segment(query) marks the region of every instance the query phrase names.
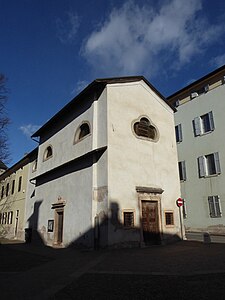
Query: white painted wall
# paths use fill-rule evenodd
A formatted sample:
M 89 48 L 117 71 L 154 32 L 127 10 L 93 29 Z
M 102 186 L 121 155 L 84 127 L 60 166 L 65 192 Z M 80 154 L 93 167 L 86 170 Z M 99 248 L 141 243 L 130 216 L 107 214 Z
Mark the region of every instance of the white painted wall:
M 117 204 L 119 209 L 118 216 L 122 223 L 122 213 L 124 209 L 135 209 L 135 226 L 140 229 L 140 210 L 137 197 L 136 186 L 153 187 L 162 188 L 164 191 L 162 195 L 161 206 L 162 232 L 167 233 L 172 235 L 179 234 L 179 227 L 178 209 L 175 203 L 176 199 L 180 196 L 180 190 L 177 166 L 177 153 L 174 132 L 174 122 L 173 111 L 143 82 L 137 82 L 135 83 L 107 85 L 108 109 L 108 171 L 109 193 L 109 209 L 112 202 Z M 143 115 L 148 116 L 159 132 L 159 140 L 156 142 L 147 141 L 136 137 L 132 130 L 132 122 Z M 170 210 L 174 211 L 175 221 L 175 226 L 171 227 L 165 227 L 164 210 Z M 130 237 L 127 230 L 123 237 L 136 239 L 140 232 L 132 233 L 131 230 Z M 112 230 L 110 243 L 115 243 L 119 235 L 114 235 Z
M 47 244 L 53 244 L 53 233 L 47 233 L 48 220 L 54 219 L 54 210 L 51 205 L 57 202 L 59 197 L 65 201 L 64 214 L 64 223 L 63 244 L 68 245 L 74 241 L 78 241 L 89 246 L 93 246 L 93 239 L 98 235 L 100 245 L 119 243 L 128 240 L 140 241 L 140 214 L 137 197 L 136 186 L 155 187 L 163 189 L 161 204 L 161 231 L 172 235 L 179 234 L 178 209 L 175 204 L 176 199 L 180 196 L 177 163 L 177 156 L 175 140 L 173 112 L 170 107 L 151 90 L 143 81 L 134 83 L 110 84 L 104 90 L 97 101 L 93 101 L 88 108 L 56 133 L 50 137 L 42 136 L 38 156 L 38 164 L 36 174 L 30 173 L 31 179 L 42 174 L 35 189 L 35 196 L 30 199 L 30 206 L 27 210 L 27 218 L 37 222 L 36 227 Z M 134 231 L 115 230 L 113 226 L 107 227 L 107 218 L 111 217 L 111 204 L 115 202 L 119 209 L 118 214 L 120 222 L 123 209 L 135 209 L 135 225 L 138 229 Z M 143 115 L 148 116 L 159 131 L 159 139 L 156 143 L 137 138 L 132 131 L 132 122 Z M 84 168 L 72 169 L 73 162 L 61 169 L 61 173 L 55 170 L 53 178 L 50 174 L 46 176 L 46 181 L 43 174 L 63 164 L 101 147 L 107 147 L 98 160 Z M 91 135 L 73 145 L 75 131 L 83 121 L 89 121 L 91 128 Z M 173 210 L 175 218 L 175 225 L 171 227 L 165 227 L 164 210 Z M 43 154 L 48 145 L 53 145 L 53 157 L 43 162 Z M 93 229 L 97 218 L 100 225 L 100 230 L 97 234 Z M 29 184 L 29 194 L 34 188 Z M 35 206 L 38 210 L 33 214 Z M 108 234 L 112 235 L 108 241 Z
M 186 199 L 187 209 L 187 218 L 185 222 L 187 230 L 196 231 L 208 231 L 216 233 L 225 233 L 224 223 L 225 221 L 225 188 L 224 184 L 225 180 L 225 154 L 224 131 L 225 126 L 224 119 L 225 104 L 224 100 L 225 92 L 225 86 L 222 85 L 178 107 L 178 111 L 175 115 L 175 120 L 176 124 L 182 123 L 183 141 L 177 145 L 178 151 L 179 161 L 185 160 L 186 166 L 187 179 L 185 182 L 181 182 L 182 197 Z M 221 174 L 217 176 L 213 176 L 206 178 L 199 178 L 198 173 L 198 168 L 197 157 L 215 152 L 219 152 L 220 163 L 221 167 Z M 215 126 L 215 130 L 212 132 L 202 136 L 194 137 L 192 121 L 195 117 L 203 115 L 211 111 L 213 112 Z M 219 195 L 222 209 L 222 218 L 211 218 L 209 214 L 208 199 L 210 195 Z

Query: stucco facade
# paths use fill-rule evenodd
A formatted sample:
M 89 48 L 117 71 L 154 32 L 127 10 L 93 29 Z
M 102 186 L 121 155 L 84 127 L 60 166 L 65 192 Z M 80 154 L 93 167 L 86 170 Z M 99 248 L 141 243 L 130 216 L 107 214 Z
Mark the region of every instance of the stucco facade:
M 225 104 L 224 100 L 225 94 L 224 75 L 225 77 L 225 67 L 221 67 L 178 92 L 168 98 L 170 103 L 176 105 L 175 122 L 177 133 L 177 139 L 178 159 L 180 163 L 181 181 L 181 192 L 186 204 L 184 212 L 184 219 L 187 235 L 191 233 L 199 233 L 203 240 L 204 234 L 215 235 L 225 235 L 225 188 L 224 184 L 225 180 L 225 144 L 223 140 L 225 123 L 224 118 Z
M 173 110 L 164 100 L 160 94 L 142 77 L 118 78 L 96 80 L 91 84 L 33 135 L 40 138 L 38 154 L 37 168 L 35 172 L 29 171 L 29 183 L 27 197 L 26 226 L 37 232 L 44 243 L 55 246 L 84 245 L 90 247 L 97 247 L 131 243 L 142 245 L 153 243 L 165 242 L 181 236 L 179 211 L 176 205 L 176 200 L 180 195 L 180 190 L 177 163 L 177 154 L 174 130 L 174 123 Z
M 37 150 L 35 149 L 10 168 L 4 171 L 0 176 L 0 236 L 10 239 L 15 239 L 24 240 L 25 236 L 25 203 L 27 191 L 28 177 L 28 172 L 29 166 L 31 162 L 36 156 Z

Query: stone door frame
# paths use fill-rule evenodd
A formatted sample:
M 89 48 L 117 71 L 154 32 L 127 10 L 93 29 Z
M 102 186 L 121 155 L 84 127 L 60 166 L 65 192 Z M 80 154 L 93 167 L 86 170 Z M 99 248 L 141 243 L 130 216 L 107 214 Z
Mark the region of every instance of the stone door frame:
M 142 215 L 142 201 L 157 202 L 158 210 L 158 219 L 159 237 L 162 242 L 163 229 L 162 222 L 162 215 L 161 200 L 161 196 L 164 191 L 164 190 L 160 188 L 147 187 L 143 187 L 137 186 L 136 189 L 137 193 L 139 210 L 140 216 L 140 223 L 139 221 L 140 227 L 140 242 L 141 246 L 145 246 L 145 244 L 143 234 Z
M 57 202 L 52 204 L 52 209 L 54 209 L 54 240 L 53 245 L 56 246 L 63 246 L 63 231 L 64 225 L 63 227 L 64 219 L 64 208 L 67 202 L 59 197 Z M 59 227 L 59 213 L 63 213 L 62 231 L 62 241 L 60 242 L 58 241 Z

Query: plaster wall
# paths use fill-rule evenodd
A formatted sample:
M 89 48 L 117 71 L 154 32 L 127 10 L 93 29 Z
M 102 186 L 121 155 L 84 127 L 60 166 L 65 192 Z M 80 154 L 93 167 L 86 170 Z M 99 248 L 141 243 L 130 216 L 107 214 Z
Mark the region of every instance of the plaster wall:
M 28 174 L 28 164 L 20 168 L 14 172 L 4 180 L 0 184 L 0 192 L 3 185 L 6 192 L 6 186 L 9 182 L 9 193 L 7 197 L 5 192 L 3 197 L 0 202 L 0 213 L 2 214 L 7 213 L 7 217 L 11 211 L 13 215 L 12 220 L 12 224 L 7 224 L 8 222 L 7 220 L 6 224 L 0 224 L 1 236 L 5 236 L 5 237 L 10 239 L 15 238 L 23 240 L 24 238 L 25 214 L 25 201 L 27 188 Z M 20 191 L 18 191 L 18 187 L 19 179 L 22 175 L 22 182 Z M 12 183 L 14 179 L 15 181 L 14 193 L 12 195 Z
M 215 233 L 225 233 L 225 229 L 224 225 L 225 219 L 224 215 L 225 209 L 225 188 L 224 184 L 225 180 L 225 144 L 223 140 L 224 134 L 224 118 L 225 104 L 224 100 L 225 90 L 225 85 L 220 86 L 211 90 L 207 93 L 200 96 L 178 107 L 178 111 L 175 114 L 175 120 L 176 124 L 182 124 L 182 130 L 183 140 L 181 143 L 177 144 L 179 161 L 185 161 L 186 165 L 186 173 L 187 177 L 186 181 L 181 182 L 181 187 L 182 197 L 186 199 L 187 213 L 187 217 L 185 220 L 186 229 L 191 231 L 209 231 Z M 221 169 L 221 174 L 204 178 L 199 178 L 198 171 L 198 165 L 197 158 L 200 156 L 210 154 L 215 152 L 219 152 L 219 156 Z M 204 115 L 212 110 L 215 126 L 215 130 L 205 135 L 195 137 L 194 135 L 192 121 L 195 117 Z M 222 214 L 222 218 L 211 218 L 209 213 L 208 196 L 212 195 L 219 195 L 221 204 Z
M 92 102 L 88 109 L 55 134 L 51 136 L 42 143 L 39 148 L 37 171 L 33 173 L 30 168 L 30 177 L 33 178 L 37 177 L 35 191 L 35 196 L 31 197 L 27 210 L 27 226 L 37 230 L 44 242 L 51 245 L 54 243 L 54 232 L 48 232 L 48 220 L 55 220 L 55 210 L 51 207 L 60 199 L 65 202 L 64 210 L 63 233 L 63 245 L 66 246 L 74 242 L 77 244 L 83 244 L 87 246 L 93 246 L 94 228 L 95 215 L 99 215 L 101 220 L 104 220 L 104 214 L 106 210 L 107 202 L 107 152 L 105 151 L 98 156 L 94 154 L 83 159 L 82 156 L 93 150 L 107 146 L 106 107 L 106 97 L 104 91 L 99 99 Z M 91 130 L 91 134 L 73 145 L 73 141 L 76 130 L 83 121 L 88 121 L 90 125 Z M 53 149 L 53 156 L 44 162 L 43 157 L 44 151 L 48 145 L 52 145 Z M 30 183 L 28 194 L 32 195 L 34 188 Z M 102 191 L 106 191 L 102 197 Z M 63 166 L 67 161 L 69 164 Z M 74 161 L 75 157 L 79 160 Z M 52 171 L 49 173 L 45 172 Z
M 37 175 L 43 174 L 47 171 L 57 167 L 86 153 L 92 151 L 92 134 L 91 134 L 81 141 L 76 143 L 74 143 L 75 134 L 82 122 L 87 121 L 90 125 L 90 129 L 92 133 L 93 129 L 93 101 L 89 100 L 86 101 L 92 102 L 88 106 L 87 110 L 77 114 L 75 119 L 70 122 L 64 127 L 52 135 L 47 139 L 43 138 L 44 142 L 39 145 L 38 162 L 37 171 Z M 44 161 L 44 153 L 46 149 L 51 144 L 53 151 L 53 157 L 48 159 Z
M 140 204 L 136 190 L 136 186 L 159 188 L 164 190 L 161 200 L 160 214 L 161 222 L 161 233 L 171 235 L 180 235 L 180 227 L 178 209 L 175 203 L 177 198 L 180 197 L 180 188 L 178 176 L 177 159 L 177 154 L 174 130 L 174 119 L 173 112 L 169 106 L 161 99 L 143 82 L 135 83 L 107 85 L 108 123 L 108 183 L 109 210 L 112 214 L 112 208 L 117 209 L 117 216 L 120 224 L 122 224 L 122 218 L 123 210 L 130 209 L 134 211 L 136 230 L 125 231 L 118 228 L 112 223 L 110 229 L 111 244 L 115 243 L 123 238 L 126 239 L 140 240 L 141 217 L 140 212 Z M 155 142 L 142 139 L 135 136 L 133 129 L 133 122 L 142 116 L 147 116 L 157 129 L 159 134 L 158 141 Z M 165 211 L 174 211 L 174 226 L 170 227 L 165 226 Z

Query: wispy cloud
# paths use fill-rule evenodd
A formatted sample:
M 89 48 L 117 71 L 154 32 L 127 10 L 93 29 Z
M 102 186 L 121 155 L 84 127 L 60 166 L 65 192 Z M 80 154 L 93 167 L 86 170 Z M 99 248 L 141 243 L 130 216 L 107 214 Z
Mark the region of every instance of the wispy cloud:
M 146 73 L 150 75 L 158 72 L 165 64 L 170 69 L 178 69 L 192 60 L 194 56 L 204 52 L 206 48 L 214 42 L 223 31 L 223 24 L 212 25 L 201 15 L 202 5 L 202 0 L 193 0 L 185 1 L 175 0 L 165 1 L 160 8 L 153 8 L 148 4 L 141 6 L 132 1 L 127 1 L 122 7 L 113 9 L 107 19 L 101 24 L 97 30 L 93 31 L 84 44 L 82 51 L 83 56 L 95 70 L 101 70 L 102 73 L 113 75 L 132 74 Z
M 80 92 L 88 85 L 88 81 L 84 80 L 78 80 L 78 83 L 77 81 L 76 85 L 71 92 L 71 96 L 75 96 Z
M 214 58 L 211 60 L 211 64 L 212 66 L 217 68 L 225 64 L 225 54 L 218 56 Z
M 76 13 L 68 12 L 67 11 L 65 20 L 63 20 L 59 18 L 56 19 L 56 25 L 57 35 L 60 41 L 65 44 L 66 43 L 70 43 L 74 41 L 76 37 L 78 29 L 80 25 L 80 20 L 79 16 Z
M 36 131 L 41 127 L 39 125 L 35 125 L 29 124 L 28 125 L 24 125 L 19 127 L 19 128 L 23 133 L 25 135 L 28 137 L 29 137 Z

